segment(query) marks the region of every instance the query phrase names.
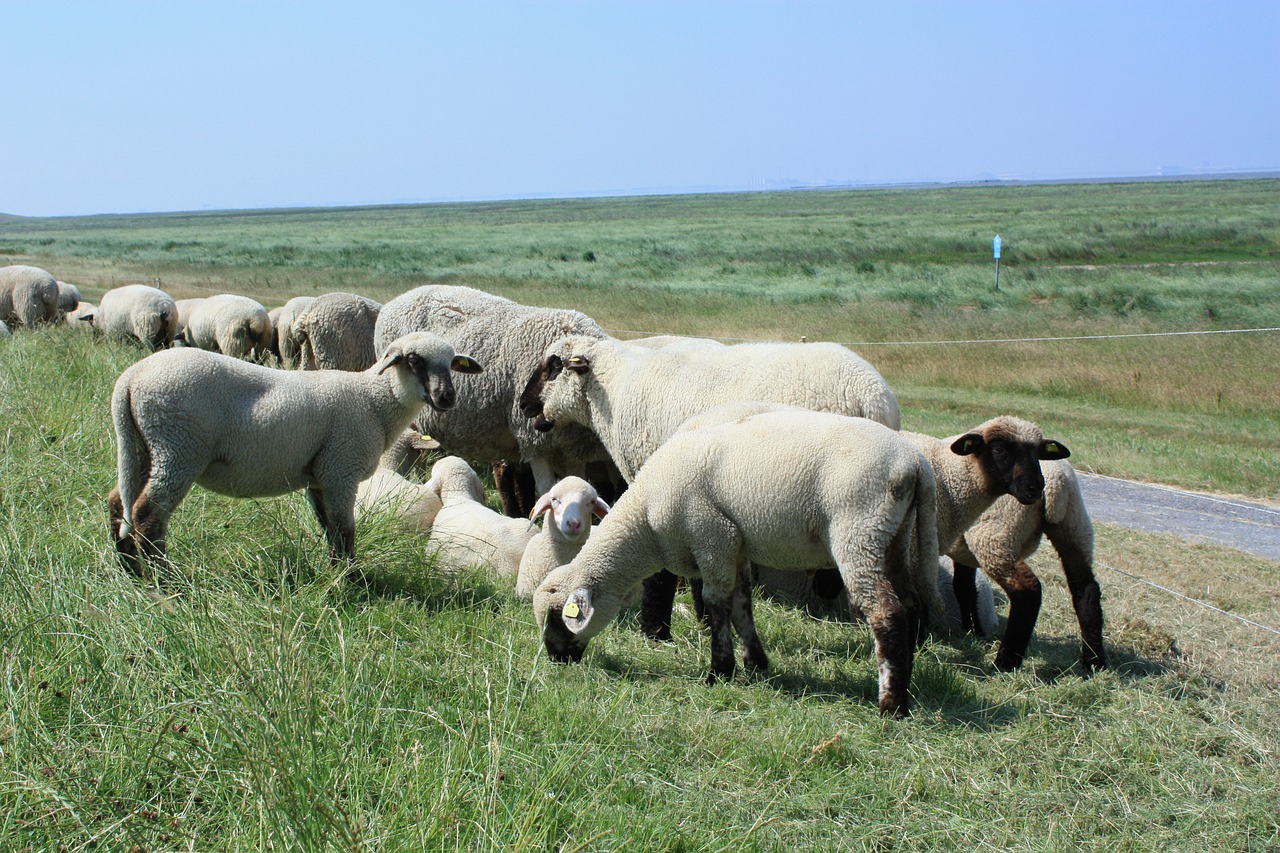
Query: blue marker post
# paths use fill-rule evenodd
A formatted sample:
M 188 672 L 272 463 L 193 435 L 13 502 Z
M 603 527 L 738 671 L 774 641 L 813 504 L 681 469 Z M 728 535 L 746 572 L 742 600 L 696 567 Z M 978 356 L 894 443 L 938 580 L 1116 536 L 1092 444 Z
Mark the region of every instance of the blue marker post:
M 995 260 L 995 289 L 999 292 L 999 263 L 1001 254 L 1002 238 L 997 234 L 993 240 L 993 256 Z

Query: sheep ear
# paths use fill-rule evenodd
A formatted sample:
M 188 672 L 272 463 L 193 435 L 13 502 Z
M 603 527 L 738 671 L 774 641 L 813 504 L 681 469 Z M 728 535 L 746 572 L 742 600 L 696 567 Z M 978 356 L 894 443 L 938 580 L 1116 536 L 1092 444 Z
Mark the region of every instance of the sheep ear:
M 591 602 L 591 591 L 586 588 L 579 588 L 570 594 L 561 612 L 562 621 L 572 633 L 577 634 L 584 630 L 589 623 L 594 612 Z
M 464 355 L 455 355 L 451 362 L 451 369 L 456 372 L 470 374 L 477 374 L 483 371 L 479 362 L 468 356 Z
M 597 496 L 592 506 L 592 511 L 598 518 L 604 518 L 610 510 L 609 505 Z
M 572 356 L 564 362 L 564 367 L 569 370 L 580 375 L 584 375 L 590 371 L 590 360 L 583 356 Z
M 382 360 L 377 366 L 377 374 L 381 375 L 388 369 L 404 361 L 405 356 L 399 347 L 393 347 L 388 349 L 384 355 Z
M 540 497 L 533 508 L 530 514 L 530 519 L 534 520 L 550 509 L 552 504 L 552 497 L 549 491 Z
M 1038 460 L 1056 460 L 1068 458 L 1070 454 L 1069 448 L 1059 442 L 1048 440 L 1044 440 L 1039 445 L 1037 451 Z
M 952 452 L 962 456 L 979 454 L 985 446 L 985 442 L 981 434 L 975 433 L 968 433 L 956 439 L 951 446 Z

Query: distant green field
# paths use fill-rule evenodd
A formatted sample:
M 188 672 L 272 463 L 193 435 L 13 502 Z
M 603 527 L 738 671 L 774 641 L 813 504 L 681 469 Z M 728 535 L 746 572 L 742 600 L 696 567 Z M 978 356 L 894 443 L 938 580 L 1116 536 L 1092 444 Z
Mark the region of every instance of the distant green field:
M 352 290 L 382 301 L 427 281 L 476 286 L 527 303 L 579 308 L 619 334 L 674 333 L 739 339 L 834 340 L 851 344 L 878 367 L 900 395 L 909 429 L 956 432 L 998 411 L 1017 411 L 1070 440 L 1081 468 L 1280 501 L 1280 384 L 1275 381 L 1278 333 L 1109 339 L 1101 336 L 1280 327 L 1280 181 L 1262 180 L 1083 185 L 804 192 L 6 220 L 0 227 L 0 260 L 40 264 L 93 294 L 116 283 L 157 280 L 177 297 L 227 291 L 252 295 L 271 306 L 297 294 Z M 990 241 L 996 232 L 1004 239 L 1000 290 L 996 291 Z M 1086 340 L 970 344 L 937 342 L 1065 337 Z

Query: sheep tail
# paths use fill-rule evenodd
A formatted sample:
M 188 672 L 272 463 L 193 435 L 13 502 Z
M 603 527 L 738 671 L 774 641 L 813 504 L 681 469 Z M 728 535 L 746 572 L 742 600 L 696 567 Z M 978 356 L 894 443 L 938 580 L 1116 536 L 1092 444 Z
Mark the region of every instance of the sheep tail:
M 119 381 L 115 387 L 112 397 L 112 417 L 117 439 L 118 485 L 123 505 L 123 517 L 120 533 L 122 539 L 132 534 L 132 509 L 145 484 L 149 462 L 149 456 L 141 433 L 133 414 L 130 384 L 126 381 Z

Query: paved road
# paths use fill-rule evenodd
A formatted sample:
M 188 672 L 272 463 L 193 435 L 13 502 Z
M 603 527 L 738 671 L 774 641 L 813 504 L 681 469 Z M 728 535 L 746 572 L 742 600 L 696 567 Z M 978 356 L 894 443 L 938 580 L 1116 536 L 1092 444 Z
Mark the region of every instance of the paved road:
M 1280 510 L 1261 504 L 1233 499 L 1226 499 L 1165 487 L 1078 472 L 1090 515 L 1095 522 L 1108 523 L 1144 531 L 1171 533 L 1192 541 L 1223 545 L 1280 562 Z

